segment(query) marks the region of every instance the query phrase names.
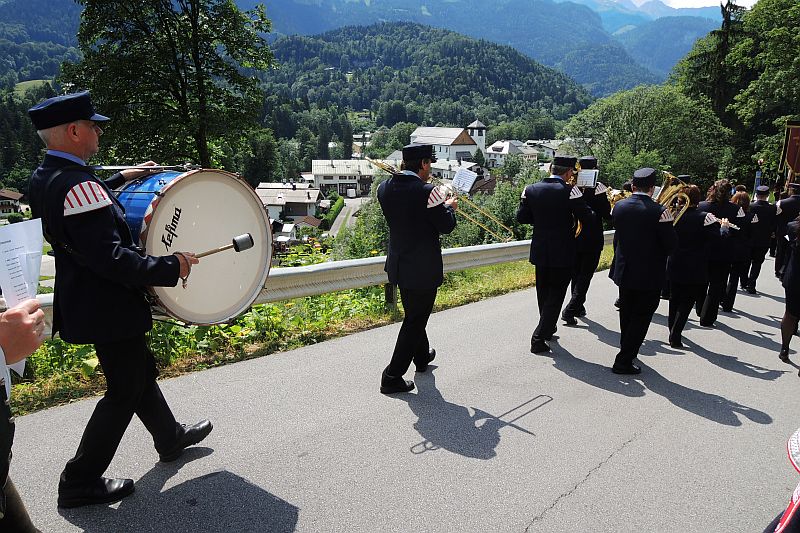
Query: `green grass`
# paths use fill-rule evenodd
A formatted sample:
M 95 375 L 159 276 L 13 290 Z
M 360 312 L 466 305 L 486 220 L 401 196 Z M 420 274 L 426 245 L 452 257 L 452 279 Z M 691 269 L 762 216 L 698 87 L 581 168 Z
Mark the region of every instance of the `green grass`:
M 17 83 L 14 90 L 15 94 L 19 95 L 23 95 L 28 89 L 36 87 L 44 84 L 51 83 L 51 80 L 30 80 Z

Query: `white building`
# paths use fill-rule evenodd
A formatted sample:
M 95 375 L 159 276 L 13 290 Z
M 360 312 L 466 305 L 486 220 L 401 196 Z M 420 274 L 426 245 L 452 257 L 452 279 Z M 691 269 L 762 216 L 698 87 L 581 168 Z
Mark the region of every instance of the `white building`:
M 334 188 L 342 196 L 346 196 L 348 189 L 354 189 L 360 195 L 368 194 L 374 177 L 377 171 L 367 160 L 312 160 L 312 173 L 314 186 L 325 193 Z
M 562 143 L 565 141 L 561 140 L 552 140 L 542 139 L 540 140 L 528 140 L 524 143 L 528 146 L 533 148 L 546 158 L 552 159 Z
M 256 191 L 263 204 L 269 213 L 269 217 L 274 220 L 298 220 L 310 216 L 314 216 L 321 199 L 320 190 L 304 184 L 286 183 L 260 183 Z
M 480 121 L 475 121 L 467 128 L 419 127 L 410 135 L 410 143 L 433 145 L 436 158 L 442 160 L 471 160 L 475 153 L 479 149 L 485 154 L 486 127 Z
M 498 140 L 486 150 L 486 160 L 488 168 L 496 168 L 504 165 L 506 158 L 510 155 L 519 155 L 523 161 L 535 163 L 538 159 L 539 152 L 534 148 L 527 145 L 527 144 L 517 140 Z
M 442 160 L 437 160 L 437 162 L 431 164 L 431 175 L 436 178 L 440 178 L 446 180 L 453 180 L 457 171 L 461 168 L 475 172 L 476 172 L 479 167 L 477 163 L 466 161 Z

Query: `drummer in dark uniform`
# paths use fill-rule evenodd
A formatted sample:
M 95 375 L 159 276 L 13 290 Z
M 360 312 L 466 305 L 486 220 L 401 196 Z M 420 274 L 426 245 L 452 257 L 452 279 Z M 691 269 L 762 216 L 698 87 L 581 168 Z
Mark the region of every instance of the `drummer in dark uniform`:
M 752 215 L 751 238 L 752 243 L 749 272 L 745 288 L 749 294 L 756 294 L 756 283 L 763 263 L 770 247 L 771 241 L 775 234 L 777 220 L 776 216 L 777 210 L 775 205 L 769 203 L 768 199 L 769 193 L 769 187 L 764 184 L 756 188 L 756 200 L 750 204 L 750 211 Z
M 111 189 L 147 173 L 146 169 L 125 170 L 104 182 L 95 177 L 85 162 L 97 153 L 102 123 L 110 119 L 95 113 L 88 91 L 47 99 L 28 111 L 38 134 L 47 146 L 46 157 L 30 178 L 29 193 L 33 217 L 41 217 L 45 233 L 55 252 L 56 270 L 53 333 L 58 332 L 64 341 L 77 344 L 93 344 L 107 383 L 106 394 L 97 404 L 84 432 L 76 454 L 66 465 L 60 477 L 58 503 L 62 508 L 117 501 L 134 492 L 134 482 L 129 479 L 111 479 L 103 477 L 134 414 L 138 416 L 152 436 L 161 461 L 175 461 L 186 447 L 198 443 L 212 430 L 207 419 L 190 427 L 177 423 L 156 381 L 157 371 L 154 357 L 147 345 L 145 334 L 152 326 L 151 309 L 143 291 L 146 286 L 175 286 L 198 261 L 193 254 L 180 252 L 164 257 L 148 256 L 136 245 L 123 216 L 123 210 Z
M 667 257 L 677 248 L 677 238 L 673 224 L 674 219 L 670 211 L 651 198 L 656 182 L 661 176 L 660 172 L 651 168 L 642 168 L 635 172 L 632 179 L 633 195 L 616 203 L 612 213 L 616 239 L 615 258 L 610 276 L 620 289 L 620 349 L 612 368 L 613 372 L 619 374 L 639 374 L 641 369 L 633 363 L 645 338 L 654 313 L 660 301 L 660 293 L 665 281 Z
M 427 183 L 431 172 L 431 164 L 436 161 L 431 145 L 412 144 L 403 148 L 403 173 L 392 176 L 378 187 L 377 197 L 389 228 L 389 243 L 385 268 L 390 283 L 398 286 L 405 315 L 389 365 L 383 371 L 380 390 L 384 395 L 414 390 L 414 383 L 403 378 L 413 360 L 417 372 L 425 372 L 437 353 L 430 349 L 426 326 L 433 307 L 438 287 L 443 283 L 443 265 L 441 252 L 440 235 L 450 233 L 456 226 L 455 211 L 458 199 L 448 197 L 440 187 Z
M 546 341 L 551 339 L 556 331 L 558 318 L 573 271 L 576 259 L 575 221 L 580 221 L 583 226 L 594 223 L 594 215 L 583 199 L 583 193 L 576 187 L 568 184 L 575 170 L 576 158 L 568 156 L 555 156 L 551 165 L 551 176 L 537 183 L 530 185 L 523 191 L 517 217 L 518 222 L 534 225 L 529 261 L 536 267 L 536 287 L 539 321 L 531 338 L 531 353 L 539 353 L 551 351 Z
M 586 316 L 585 304 L 589 287 L 598 265 L 604 244 L 603 225 L 603 220 L 610 220 L 611 207 L 606 193 L 607 187 L 598 181 L 591 187 L 582 187 L 583 199 L 595 214 L 595 218 L 590 218 L 588 223 L 584 224 L 580 233 L 576 238 L 576 257 L 571 279 L 571 298 L 564 310 L 561 317 L 568 325 L 577 325 L 576 317 Z M 581 170 L 592 170 L 597 169 L 597 159 L 591 155 L 579 158 L 578 163 Z
M 778 201 L 776 205 L 776 247 L 775 270 L 776 277 L 782 278 L 784 269 L 788 258 L 788 252 L 787 227 L 788 223 L 794 221 L 800 214 L 800 183 L 788 183 L 788 189 L 791 195 Z

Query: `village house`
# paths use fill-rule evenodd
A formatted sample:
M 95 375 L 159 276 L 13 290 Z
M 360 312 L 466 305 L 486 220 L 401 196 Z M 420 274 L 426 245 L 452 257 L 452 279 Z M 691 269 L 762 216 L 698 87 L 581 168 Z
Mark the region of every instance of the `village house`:
M 326 194 L 332 189 L 342 196 L 347 196 L 347 190 L 354 190 L 356 195 L 365 195 L 369 193 L 377 169 L 367 161 L 354 159 L 350 160 L 312 160 L 312 173 L 314 186 Z
M 433 146 L 436 158 L 442 160 L 472 160 L 476 151 L 480 150 L 485 156 L 486 150 L 486 126 L 477 120 L 465 128 L 423 127 L 419 127 L 410 135 L 411 144 L 429 144 Z
M 498 140 L 489 147 L 486 154 L 486 160 L 488 168 L 496 168 L 504 165 L 506 158 L 510 155 L 518 155 L 523 161 L 535 163 L 538 159 L 539 152 L 534 148 L 527 145 L 527 144 L 517 140 Z
M 271 219 L 280 220 L 294 220 L 301 219 L 307 216 L 314 216 L 321 199 L 320 190 L 303 183 L 261 183 L 255 190 L 268 212 Z
M 13 213 L 18 213 L 20 210 L 20 200 L 23 194 L 5 189 L 0 189 L 0 214 L 5 215 Z

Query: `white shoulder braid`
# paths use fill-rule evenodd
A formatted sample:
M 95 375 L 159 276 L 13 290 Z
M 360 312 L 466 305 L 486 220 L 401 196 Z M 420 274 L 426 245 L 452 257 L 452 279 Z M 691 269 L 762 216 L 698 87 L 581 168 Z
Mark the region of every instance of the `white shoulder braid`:
M 577 186 L 573 186 L 570 192 L 569 200 L 570 199 L 571 200 L 579 198 L 582 198 L 583 194 Z
M 112 202 L 105 190 L 100 184 L 93 181 L 84 181 L 72 187 L 65 197 L 64 204 L 64 216 L 68 216 L 92 211 L 110 206 Z
M 427 208 L 432 208 L 437 206 L 441 204 L 445 201 L 447 196 L 446 189 L 441 186 L 435 186 L 431 191 L 428 198 L 427 203 Z
M 707 213 L 704 220 L 704 226 L 708 226 L 713 224 L 719 222 L 719 221 L 715 215 L 711 213 Z
M 665 209 L 661 214 L 659 221 L 660 222 L 672 222 L 674 221 L 674 217 L 672 213 L 669 209 Z
M 605 194 L 608 188 L 605 185 L 600 182 L 598 182 L 595 189 L 595 195 Z
M 759 221 L 757 214 L 754 214 L 753 219 L 751 221 L 752 224 L 758 223 Z

